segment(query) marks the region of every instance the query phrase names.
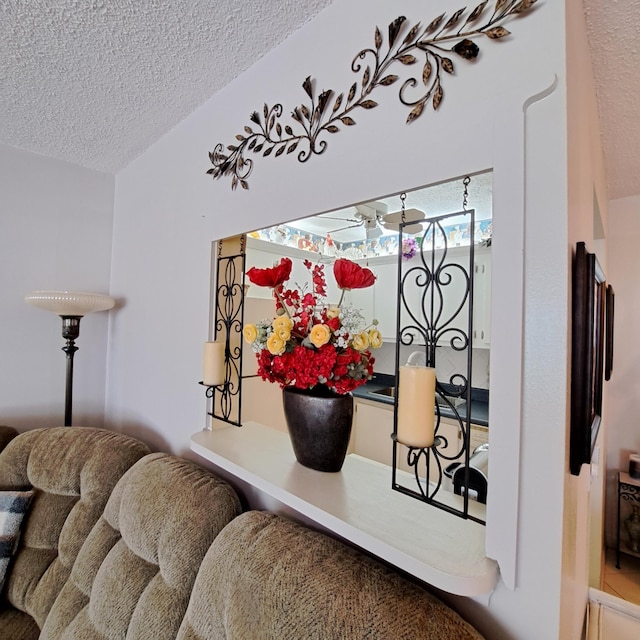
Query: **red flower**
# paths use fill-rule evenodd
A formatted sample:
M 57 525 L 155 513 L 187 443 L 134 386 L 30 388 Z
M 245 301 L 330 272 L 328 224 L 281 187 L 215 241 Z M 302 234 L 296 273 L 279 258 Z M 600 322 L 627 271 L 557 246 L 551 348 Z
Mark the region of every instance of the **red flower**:
M 267 268 L 261 269 L 254 267 L 248 270 L 246 275 L 253 284 L 266 287 L 275 288 L 287 281 L 289 279 L 292 267 L 292 263 L 291 259 L 284 257 L 279 264 L 271 268 Z
M 292 261 L 283 257 L 275 267 L 263 269 L 253 268 L 246 272 L 249 280 L 254 284 L 271 288 L 276 301 L 276 314 L 286 313 L 293 325 L 290 338 L 284 351 L 278 355 L 272 354 L 266 344 L 270 325 L 273 331 L 273 323 L 264 320 L 259 323 L 261 348 L 257 351 L 258 375 L 264 380 L 276 383 L 283 387 L 292 386 L 302 389 L 307 389 L 322 385 L 340 394 L 349 393 L 372 377 L 374 360 L 369 351 L 359 351 L 347 345 L 349 336 L 344 329 L 340 330 L 342 323 L 338 314 L 342 296 L 338 305 L 329 307 L 318 299 L 326 297 L 326 284 L 323 265 L 314 265 L 308 260 L 303 261 L 312 278 L 312 289 L 287 289 L 285 284 L 291 275 Z M 375 282 L 375 276 L 371 272 L 348 260 L 342 259 L 336 262 L 334 272 L 337 283 L 344 293 L 347 289 L 369 287 Z M 323 331 L 329 332 L 329 340 L 318 347 L 322 340 L 311 341 L 309 332 L 317 330 L 316 325 L 322 325 Z
M 334 333 L 340 328 L 341 323 L 339 317 L 333 317 L 335 318 L 327 319 L 325 323 Z
M 306 311 L 302 311 L 299 315 L 300 321 L 298 324 L 299 331 L 303 333 L 309 325 L 311 318 L 310 314 Z
M 315 265 L 311 271 L 312 275 L 312 279 L 314 287 L 314 291 L 317 295 L 324 296 L 326 295 L 326 283 L 324 273 L 324 265 Z
M 312 294 L 308 293 L 306 293 L 302 299 L 302 306 L 307 307 L 315 307 L 316 303 L 316 299 L 315 298 Z
M 361 267 L 361 266 L 347 259 L 341 258 L 334 262 L 334 275 L 339 288 L 345 290 L 363 288 L 369 287 L 374 284 L 376 278 L 370 269 Z

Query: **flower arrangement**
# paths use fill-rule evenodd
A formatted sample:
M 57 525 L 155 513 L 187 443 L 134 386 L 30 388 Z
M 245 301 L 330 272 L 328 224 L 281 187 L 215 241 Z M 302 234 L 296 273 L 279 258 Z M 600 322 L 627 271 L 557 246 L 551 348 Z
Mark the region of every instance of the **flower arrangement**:
M 342 306 L 345 290 L 368 287 L 374 284 L 376 278 L 370 270 L 344 258 L 336 260 L 333 266 L 335 280 L 342 293 L 339 301 L 335 307 L 326 303 L 326 283 L 323 265 L 304 261 L 312 279 L 312 291 L 306 291 L 307 287 L 290 289 L 285 286 L 291 274 L 292 261 L 285 257 L 272 268 L 259 269 L 254 267 L 248 270 L 247 275 L 252 284 L 271 288 L 276 302 L 276 315 L 274 319 L 245 325 L 243 332 L 245 340 L 251 344 L 258 360 L 258 374 L 265 380 L 279 384 L 282 388 L 291 386 L 302 389 L 310 389 L 321 385 L 338 394 L 346 394 L 372 378 L 374 359 L 369 348 L 379 348 L 383 342 L 375 320 L 368 326 L 360 310 L 348 305 Z

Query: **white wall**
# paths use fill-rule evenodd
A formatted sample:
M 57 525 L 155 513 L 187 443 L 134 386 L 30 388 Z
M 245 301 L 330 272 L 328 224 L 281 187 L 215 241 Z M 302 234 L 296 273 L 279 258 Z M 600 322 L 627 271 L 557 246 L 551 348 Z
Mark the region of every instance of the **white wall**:
M 609 202 L 609 243 L 616 247 L 610 254 L 607 275 L 615 290 L 614 374 L 609 384 L 607 414 L 609 426 L 607 468 L 628 470 L 628 452 L 640 452 L 640 431 L 637 417 L 640 410 L 640 395 L 637 390 L 640 377 L 640 360 L 637 349 L 628 348 L 636 344 L 640 323 L 640 262 L 637 258 L 638 242 L 640 235 L 640 196 L 634 196 Z
M 65 355 L 62 351 L 61 320 L 53 314 L 24 304 L 24 296 L 34 290 L 76 290 L 109 294 L 114 176 L 0 145 L 0 325 L 0 362 L 0 423 L 13 425 L 20 429 L 64 424 Z M 103 424 L 108 313 L 101 313 L 83 318 L 75 362 L 74 423 L 94 426 Z
M 585 241 L 590 251 L 596 252 L 603 269 L 607 270 L 607 257 L 606 244 L 600 231 L 607 226 L 607 195 L 594 82 L 584 21 L 583 4 L 578 0 L 570 0 L 567 4 L 567 42 L 568 136 L 567 165 L 568 187 L 567 194 L 568 214 L 566 257 L 570 275 L 571 261 L 577 241 Z M 560 638 L 580 638 L 585 618 L 585 605 L 588 595 L 590 550 L 594 553 L 593 563 L 600 563 L 604 474 L 603 465 L 583 465 L 579 477 L 567 473 L 569 453 L 568 446 L 565 451 L 562 570 L 562 590 Z M 602 420 L 598 446 L 600 451 L 607 427 L 607 420 Z M 564 354 L 568 374 L 571 366 L 571 351 L 569 347 Z M 571 277 L 566 279 L 567 299 L 571 298 Z M 566 325 L 570 333 L 570 313 Z M 606 384 L 603 401 L 606 405 Z
M 310 72 L 317 81 L 317 89 L 346 90 L 357 78 L 348 68 L 355 52 L 373 42 L 373 26 L 379 24 L 386 35 L 386 25 L 400 13 L 424 24 L 442 12 L 460 8 L 447 0 L 390 2 L 382 0 L 339 0 L 199 109 L 117 176 L 116 187 L 112 292 L 127 299 L 125 307 L 113 318 L 107 404 L 112 426 L 153 440 L 159 445 L 184 454 L 191 434 L 205 425 L 203 393 L 196 383 L 200 376 L 202 342 L 207 338 L 210 240 L 487 169 L 494 168 L 494 286 L 491 376 L 492 394 L 492 463 L 504 479 L 493 493 L 504 497 L 493 505 L 490 554 L 499 554 L 512 543 L 514 526 L 519 526 L 515 592 L 501 583 L 488 603 L 457 600 L 458 604 L 488 638 L 550 638 L 559 637 L 564 496 L 562 490 L 566 470 L 569 246 L 567 226 L 566 125 L 563 3 L 542 2 L 532 14 L 509 25 L 514 35 L 505 42 L 480 41 L 482 55 L 474 64 L 456 60 L 456 75 L 444 79 L 445 100 L 436 114 L 428 107 L 421 119 L 408 126 L 394 87 L 378 89 L 379 108 L 353 114 L 358 125 L 331 137 L 327 152 L 301 165 L 293 155 L 256 159 L 249 191 L 231 191 L 228 178 L 213 183 L 206 175 L 208 153 L 217 142 L 232 143 L 253 110 L 282 101 L 285 114 L 306 97 L 299 85 Z M 582 597 L 582 585 L 576 584 L 578 607 Z M 512 509 L 519 496 L 520 513 Z
M 189 434 L 205 426 L 205 402 L 203 389 L 197 384 L 202 378 L 202 344 L 208 337 L 211 243 L 217 236 L 211 229 L 210 214 L 230 217 L 231 211 L 216 211 L 205 174 L 207 155 L 203 133 L 206 123 L 201 109 L 172 131 L 116 177 L 112 294 L 122 297 L 125 305 L 113 319 L 110 337 L 110 355 L 107 400 L 110 426 L 141 438 L 160 449 L 183 452 L 189 448 Z
M 617 470 L 628 470 L 628 453 L 640 451 L 640 429 L 638 425 L 638 415 L 640 411 L 640 393 L 637 388 L 640 377 L 640 359 L 637 347 L 640 322 L 640 262 L 638 258 L 638 239 L 640 235 L 640 196 L 634 196 L 609 202 L 609 242 L 616 250 L 610 252 L 607 275 L 615 291 L 614 368 L 608 388 L 606 415 L 608 425 L 607 454 L 607 468 L 609 473 L 607 513 L 607 538 L 610 545 L 615 546 L 615 526 L 617 478 Z

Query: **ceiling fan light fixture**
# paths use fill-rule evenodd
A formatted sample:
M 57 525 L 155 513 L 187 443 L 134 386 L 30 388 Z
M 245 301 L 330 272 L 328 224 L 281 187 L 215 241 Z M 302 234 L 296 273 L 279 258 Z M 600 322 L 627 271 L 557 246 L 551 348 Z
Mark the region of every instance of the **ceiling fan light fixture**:
M 367 240 L 381 237 L 384 234 L 380 227 L 374 224 L 373 226 L 368 225 L 365 227 L 366 231 L 366 238 Z

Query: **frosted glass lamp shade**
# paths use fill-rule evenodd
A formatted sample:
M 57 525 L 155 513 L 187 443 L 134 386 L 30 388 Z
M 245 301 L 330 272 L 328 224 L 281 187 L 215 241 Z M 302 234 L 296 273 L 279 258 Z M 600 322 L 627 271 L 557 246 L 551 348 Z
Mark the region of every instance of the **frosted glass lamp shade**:
M 112 308 L 115 304 L 115 299 L 110 296 L 100 294 L 65 291 L 36 291 L 25 296 L 25 302 L 36 307 L 55 313 L 60 316 L 83 316 L 89 313 L 108 310 Z

